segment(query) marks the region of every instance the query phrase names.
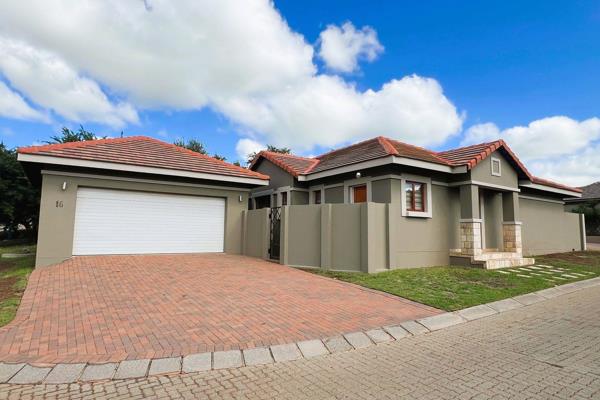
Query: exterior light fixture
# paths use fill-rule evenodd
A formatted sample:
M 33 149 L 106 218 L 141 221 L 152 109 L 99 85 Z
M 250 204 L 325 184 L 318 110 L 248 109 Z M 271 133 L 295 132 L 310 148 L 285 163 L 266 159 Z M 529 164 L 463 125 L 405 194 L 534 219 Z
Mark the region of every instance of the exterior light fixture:
M 356 175 L 355 175 L 358 180 L 361 176 L 361 173 L 360 172 L 356 172 Z
M 61 188 L 64 192 L 67 188 L 67 183 L 65 180 L 62 184 Z

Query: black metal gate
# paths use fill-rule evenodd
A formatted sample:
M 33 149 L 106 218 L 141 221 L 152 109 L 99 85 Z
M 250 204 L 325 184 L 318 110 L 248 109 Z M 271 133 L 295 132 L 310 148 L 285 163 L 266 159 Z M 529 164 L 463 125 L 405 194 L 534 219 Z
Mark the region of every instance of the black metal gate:
M 275 207 L 270 209 L 270 239 L 269 254 L 270 258 L 275 260 L 279 260 L 280 256 L 280 236 L 281 214 L 281 207 Z

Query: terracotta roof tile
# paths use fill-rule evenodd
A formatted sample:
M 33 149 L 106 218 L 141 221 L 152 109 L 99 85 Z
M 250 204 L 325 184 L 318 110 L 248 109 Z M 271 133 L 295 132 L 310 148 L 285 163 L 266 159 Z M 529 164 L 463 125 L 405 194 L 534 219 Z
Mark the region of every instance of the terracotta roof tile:
M 283 169 L 294 176 L 307 173 L 314 165 L 318 163 L 318 160 L 313 158 L 303 157 L 287 154 L 265 151 L 260 151 L 254 158 L 249 167 L 252 168 L 258 161 L 262 157 L 270 161 L 274 164 Z
M 171 169 L 200 173 L 269 180 L 268 176 L 202 154 L 152 138 L 143 136 L 130 137 L 111 139 L 106 139 L 39 146 L 23 147 L 18 149 L 19 154 L 31 154 L 94 161 L 107 162 L 140 166 Z
M 294 176 L 320 172 L 340 167 L 389 156 L 404 157 L 449 166 L 466 166 L 468 170 L 473 168 L 495 151 L 501 149 L 508 157 L 513 166 L 519 170 L 522 177 L 536 183 L 558 188 L 579 192 L 579 189 L 534 177 L 503 140 L 472 145 L 440 152 L 435 152 L 421 147 L 415 146 L 380 136 L 370 139 L 320 155 L 314 158 L 309 158 L 265 152 L 259 153 L 252 163 L 251 168 L 262 155 Z
M 549 180 L 533 176 L 531 180 L 534 183 L 552 187 L 580 193 L 582 193 L 582 189 L 568 186 Z

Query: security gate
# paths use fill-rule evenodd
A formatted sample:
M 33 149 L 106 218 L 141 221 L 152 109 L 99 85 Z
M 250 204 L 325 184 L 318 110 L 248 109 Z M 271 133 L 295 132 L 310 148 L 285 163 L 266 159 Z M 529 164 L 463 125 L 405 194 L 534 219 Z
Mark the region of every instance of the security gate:
M 275 207 L 271 209 L 269 214 L 270 222 L 270 242 L 269 253 L 270 259 L 279 260 L 280 256 L 280 236 L 281 214 L 281 207 Z

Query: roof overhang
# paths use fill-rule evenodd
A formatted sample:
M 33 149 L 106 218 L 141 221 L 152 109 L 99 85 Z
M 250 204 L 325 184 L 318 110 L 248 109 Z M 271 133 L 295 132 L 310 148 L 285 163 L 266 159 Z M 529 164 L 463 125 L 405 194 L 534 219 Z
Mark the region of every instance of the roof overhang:
M 549 192 L 565 195 L 572 197 L 580 198 L 582 195 L 582 193 L 554 187 L 546 185 L 536 183 L 526 180 L 519 180 L 519 186 Z
M 142 166 L 127 164 L 69 158 L 35 154 L 18 153 L 18 161 L 24 162 L 37 163 L 52 165 L 57 165 L 118 171 L 171 176 L 217 181 L 247 184 L 251 185 L 264 186 L 269 185 L 269 180 L 265 180 L 256 178 L 231 176 L 229 175 L 203 173 L 173 169 Z
M 298 181 L 310 181 L 327 177 L 355 171 L 357 170 L 371 168 L 391 164 L 396 164 L 454 174 L 467 172 L 467 166 L 461 166 L 455 167 L 404 157 L 400 157 L 392 155 L 375 159 L 338 167 L 323 171 L 298 176 Z

